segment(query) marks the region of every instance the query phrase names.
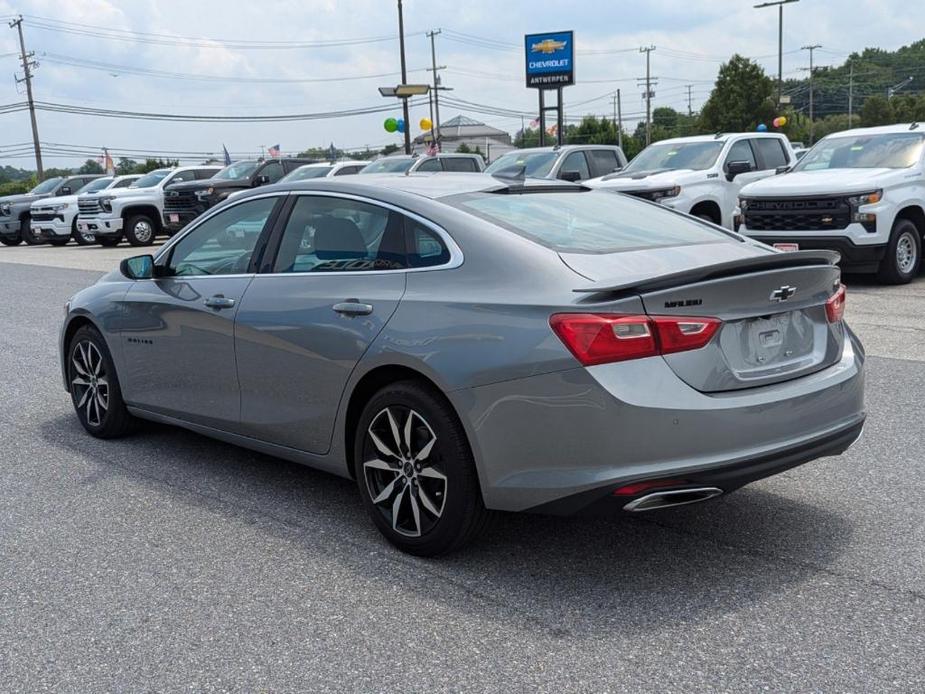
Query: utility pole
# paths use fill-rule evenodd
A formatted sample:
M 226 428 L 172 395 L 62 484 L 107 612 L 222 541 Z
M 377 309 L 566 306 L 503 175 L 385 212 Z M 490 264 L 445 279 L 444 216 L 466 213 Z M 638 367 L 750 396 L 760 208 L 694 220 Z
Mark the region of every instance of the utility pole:
M 407 84 L 407 76 L 405 52 L 405 47 L 402 0 L 398 0 L 399 37 L 400 43 L 401 75 L 402 85 Z M 411 155 L 411 145 L 410 132 L 411 128 L 409 112 L 408 97 L 402 97 L 403 111 L 403 119 L 405 124 L 404 131 L 404 146 L 406 155 Z
M 817 43 L 813 45 L 805 46 L 801 47 L 801 50 L 808 50 L 810 55 L 809 78 L 809 108 L 810 130 L 809 144 L 812 145 L 814 142 L 814 83 L 813 79 L 814 75 L 814 65 L 813 58 L 814 50 L 823 47 Z
M 853 99 L 854 77 L 854 66 L 852 61 L 849 66 L 849 86 L 848 109 L 848 127 L 852 128 L 853 112 Z
M 621 91 L 618 87 L 616 96 L 617 118 L 618 145 L 622 150 L 623 142 L 622 117 Z
M 23 18 L 19 16 L 18 18 L 10 22 L 9 27 L 17 29 L 21 51 L 21 59 L 24 75 L 22 79 L 15 78 L 17 82 L 25 82 L 26 86 L 28 106 L 30 115 L 38 182 L 44 180 L 44 172 L 42 160 L 32 88 L 32 70 L 39 66 L 33 59 L 35 53 L 26 51 L 22 27 Z
M 434 113 L 432 119 L 432 126 L 431 130 L 432 140 L 438 151 L 440 151 L 440 147 L 438 141 L 440 130 L 439 101 L 440 77 L 439 79 L 438 70 L 444 69 L 445 66 L 437 66 L 435 50 L 435 36 L 442 33 L 442 29 L 437 29 L 427 33 L 431 41 L 433 84 L 432 90 L 433 96 Z
M 641 47 L 639 51 L 646 54 L 646 75 L 645 79 L 646 91 L 645 95 L 646 103 L 646 145 L 650 145 L 651 135 L 651 114 L 652 80 L 650 66 L 650 60 L 651 52 L 657 48 L 654 45 L 646 47 Z
M 692 91 L 693 85 L 689 84 L 685 86 L 687 91 L 688 111 L 688 116 L 692 118 Z
M 779 45 L 778 62 L 778 107 L 781 103 L 782 95 L 782 58 L 783 52 L 782 48 L 783 38 L 783 5 L 799 1 L 797 0 L 777 0 L 759 4 L 752 6 L 755 8 L 763 8 L 777 6 L 779 11 L 779 24 L 778 41 Z

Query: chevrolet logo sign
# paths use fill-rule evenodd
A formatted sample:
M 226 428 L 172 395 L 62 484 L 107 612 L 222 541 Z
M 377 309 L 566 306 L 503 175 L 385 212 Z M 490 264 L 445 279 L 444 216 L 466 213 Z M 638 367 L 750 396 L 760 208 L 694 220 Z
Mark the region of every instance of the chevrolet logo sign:
M 552 54 L 559 50 L 564 49 L 568 43 L 564 41 L 558 41 L 551 39 L 546 39 L 542 41 L 531 45 L 531 52 L 548 54 Z
M 785 285 L 772 291 L 769 298 L 772 301 L 780 303 L 789 300 L 796 292 L 798 288 L 789 285 Z

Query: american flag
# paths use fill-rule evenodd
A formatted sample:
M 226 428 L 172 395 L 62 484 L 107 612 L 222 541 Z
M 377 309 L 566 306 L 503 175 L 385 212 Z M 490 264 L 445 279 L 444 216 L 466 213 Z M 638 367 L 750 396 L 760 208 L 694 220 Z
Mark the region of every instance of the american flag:
M 280 144 L 276 144 L 268 148 L 268 153 L 270 157 L 275 158 L 279 158 L 281 153 L 280 150 Z
M 435 142 L 431 142 L 428 146 L 426 150 L 426 156 L 436 156 L 440 151 L 438 146 Z
M 532 120 L 529 125 L 529 127 L 534 129 L 538 127 L 540 123 L 540 121 L 537 117 L 537 119 Z

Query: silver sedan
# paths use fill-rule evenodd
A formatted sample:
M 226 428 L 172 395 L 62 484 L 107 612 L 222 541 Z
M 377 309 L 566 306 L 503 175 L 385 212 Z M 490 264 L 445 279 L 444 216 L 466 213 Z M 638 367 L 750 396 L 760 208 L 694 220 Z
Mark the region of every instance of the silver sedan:
M 561 182 L 504 179 L 476 173 L 308 181 L 260 188 L 210 210 L 152 256 L 137 256 L 71 299 L 61 334 L 63 377 L 80 422 L 91 435 L 106 438 L 126 435 L 143 419 L 166 423 L 355 479 L 372 520 L 389 541 L 406 552 L 432 556 L 456 549 L 477 536 L 495 510 L 567 513 L 590 510 L 644 512 L 705 500 L 818 457 L 842 453 L 858 438 L 864 422 L 863 349 L 844 321 L 845 292 L 833 252 L 783 253 L 650 202 Z

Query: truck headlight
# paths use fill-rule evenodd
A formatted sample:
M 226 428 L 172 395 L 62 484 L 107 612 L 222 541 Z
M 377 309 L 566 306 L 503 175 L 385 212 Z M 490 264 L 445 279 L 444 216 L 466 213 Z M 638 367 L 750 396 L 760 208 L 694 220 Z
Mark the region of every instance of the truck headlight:
M 882 189 L 849 197 L 848 202 L 851 207 L 856 208 L 866 205 L 875 204 L 882 200 Z
M 749 203 L 749 199 L 739 198 L 738 203 L 741 212 L 743 213 L 748 209 Z
M 70 206 L 66 203 L 61 203 L 59 204 L 55 204 L 51 206 L 51 210 L 54 212 L 58 212 L 66 209 Z
M 114 197 L 104 197 L 99 200 L 100 207 L 107 213 L 112 212 L 112 202 L 114 199 Z
M 655 190 L 650 192 L 650 199 L 654 201 L 659 201 L 666 198 L 670 198 L 679 196 L 681 192 L 681 186 L 675 186 L 670 188 Z
M 10 216 L 11 212 L 11 206 L 8 202 L 4 204 L 0 204 L 0 216 Z

